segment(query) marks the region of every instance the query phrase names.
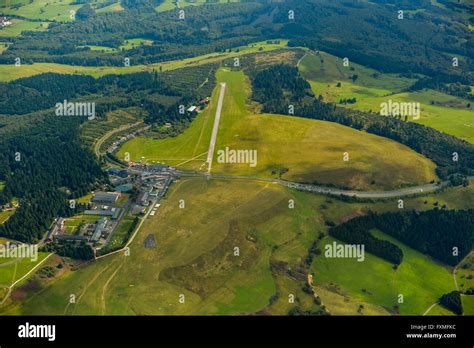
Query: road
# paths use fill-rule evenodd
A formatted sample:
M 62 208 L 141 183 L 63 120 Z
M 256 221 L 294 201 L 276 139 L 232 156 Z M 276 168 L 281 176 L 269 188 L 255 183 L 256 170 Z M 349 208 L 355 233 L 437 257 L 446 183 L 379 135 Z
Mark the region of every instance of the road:
M 448 186 L 449 181 L 445 181 L 438 184 L 428 184 L 388 191 L 362 191 L 346 190 L 316 185 L 296 183 L 279 179 L 264 178 L 248 176 L 220 175 L 216 174 L 210 176 L 206 173 L 193 173 L 181 171 L 177 171 L 175 175 L 185 177 L 206 177 L 211 179 L 230 180 L 243 180 L 269 182 L 297 190 L 311 192 L 328 195 L 352 197 L 366 199 L 377 199 L 396 198 L 420 194 L 431 193 Z
M 100 152 L 100 148 L 103 143 L 114 134 L 125 130 L 131 128 L 135 127 L 143 123 L 143 121 L 140 121 L 133 124 L 130 124 L 122 126 L 107 133 L 103 136 L 95 143 L 94 147 L 94 151 L 97 157 L 100 157 L 101 153 Z
M 212 163 L 217 137 L 219 125 L 223 104 L 225 92 L 226 85 L 225 83 L 221 83 L 221 88 L 217 106 L 215 118 L 212 132 L 211 139 L 209 147 L 207 161 L 209 165 L 208 168 L 208 173 L 212 172 L 211 171 Z

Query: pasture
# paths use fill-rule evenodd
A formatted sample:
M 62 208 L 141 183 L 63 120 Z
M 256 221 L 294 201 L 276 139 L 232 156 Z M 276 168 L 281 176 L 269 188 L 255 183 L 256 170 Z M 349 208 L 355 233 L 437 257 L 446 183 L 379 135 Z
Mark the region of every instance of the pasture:
M 356 104 L 347 104 L 343 106 L 364 111 L 380 112 L 381 104 L 389 101 L 398 102 L 420 103 L 420 119 L 414 120 L 410 117 L 408 121 L 414 121 L 468 141 L 474 144 L 474 124 L 472 107 L 468 108 L 469 102 L 461 98 L 452 96 L 436 91 L 428 89 L 414 92 L 403 91 L 414 83 L 415 79 L 411 79 L 395 74 L 387 74 L 352 63 L 347 67 L 343 66 L 343 59 L 322 52 L 316 53 L 311 52 L 302 59 L 299 69 L 305 78 L 309 80 L 313 91 L 317 95 L 322 95 L 326 101 L 333 102 L 340 105 L 340 100 L 356 98 Z M 351 78 L 357 74 L 357 79 Z

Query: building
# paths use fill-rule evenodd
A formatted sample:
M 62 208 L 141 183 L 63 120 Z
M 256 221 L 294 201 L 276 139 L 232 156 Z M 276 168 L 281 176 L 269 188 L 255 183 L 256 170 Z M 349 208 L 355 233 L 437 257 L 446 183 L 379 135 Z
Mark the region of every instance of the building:
M 109 216 L 114 220 L 118 218 L 120 214 L 120 208 L 117 208 L 113 207 L 109 209 L 85 210 L 84 213 L 86 215 L 94 215 L 105 216 Z
M 124 170 L 114 169 L 116 168 L 111 168 L 107 170 L 107 173 L 110 175 L 114 175 L 123 178 L 127 178 L 129 175 L 128 171 L 123 169 Z
M 93 202 L 112 203 L 116 203 L 121 194 L 116 192 L 99 192 L 95 194 L 92 200 Z
M 87 236 L 79 235 L 71 235 L 63 234 L 59 234 L 54 236 L 55 240 L 68 241 L 88 241 L 88 237 Z
M 141 193 L 138 199 L 138 203 L 144 206 L 148 205 L 149 193 L 150 192 L 145 191 Z
M 107 219 L 105 218 L 101 218 L 98 222 L 91 239 L 92 242 L 97 242 L 100 238 L 106 227 L 107 223 Z
M 0 27 L 6 27 L 12 24 L 12 22 L 6 17 L 0 17 Z
M 198 107 L 196 106 L 192 106 L 186 110 L 189 112 L 193 112 L 198 110 Z
M 49 231 L 45 240 L 47 241 L 51 241 L 52 240 L 59 235 L 59 234 L 64 228 L 64 218 L 60 217 L 58 219 L 57 218 L 53 224 L 53 225 Z

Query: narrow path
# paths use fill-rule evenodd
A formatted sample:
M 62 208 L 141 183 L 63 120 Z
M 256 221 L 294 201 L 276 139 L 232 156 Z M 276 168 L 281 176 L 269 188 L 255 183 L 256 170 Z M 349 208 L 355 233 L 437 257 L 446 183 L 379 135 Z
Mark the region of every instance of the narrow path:
M 222 110 L 225 92 L 226 85 L 225 83 L 221 83 L 221 88 L 217 107 L 216 114 L 209 147 L 207 161 L 209 165 L 208 168 L 208 173 L 212 172 L 211 171 L 212 163 L 217 137 L 220 119 Z
M 107 280 L 102 289 L 101 298 L 101 315 L 105 315 L 106 309 L 106 294 L 109 283 L 110 283 L 118 272 L 122 267 L 124 263 L 124 260 L 113 273 Z
M 143 123 L 144 122 L 140 121 L 133 124 L 128 124 L 112 130 L 103 135 L 95 144 L 94 147 L 94 151 L 97 157 L 100 157 L 101 153 L 100 152 L 100 148 L 103 143 L 114 134 L 137 126 Z
M 438 303 L 437 302 L 433 304 L 423 313 L 423 316 L 426 316 L 431 310 L 431 309 L 435 307 Z
M 9 286 L 7 294 L 5 296 L 0 303 L 1 306 L 6 300 L 7 300 L 11 293 L 14 287 L 20 282 L 26 278 L 40 266 L 48 259 L 53 255 L 52 253 L 47 256 L 40 262 L 22 277 L 21 278 L 17 280 Z M 18 264 L 14 265 L 17 266 L 17 265 Z

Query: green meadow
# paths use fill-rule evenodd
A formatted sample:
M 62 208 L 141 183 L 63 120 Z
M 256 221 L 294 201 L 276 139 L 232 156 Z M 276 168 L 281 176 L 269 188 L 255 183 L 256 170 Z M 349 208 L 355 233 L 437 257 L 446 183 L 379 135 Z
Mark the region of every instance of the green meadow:
M 262 214 L 274 205 L 283 215 L 287 197 L 284 190 L 251 183 L 235 184 L 212 182 L 199 179 L 180 181 L 173 187 L 155 216 L 147 220 L 130 247 L 130 257 L 119 254 L 105 258 L 86 267 L 69 273 L 44 290 L 33 294 L 18 307 L 13 303 L 7 307 L 9 313 L 88 314 L 136 314 L 140 315 L 163 314 L 233 314 L 255 312 L 264 309 L 276 289 L 269 267 L 271 251 L 251 230 L 254 222 L 261 221 L 260 226 L 274 219 L 274 213 L 270 214 L 262 221 Z M 157 247 L 152 249 L 144 248 L 144 239 L 151 234 L 155 237 Z M 77 294 L 78 299 L 75 305 L 68 305 L 69 293 Z M 240 248 L 240 256 L 233 256 L 233 249 L 237 244 Z M 178 204 L 180 199 L 187 201 L 185 209 L 179 209 Z M 184 304 L 178 301 L 181 294 L 185 296 Z M 216 215 L 216 204 L 223 210 Z M 273 202 L 269 208 L 262 202 Z M 297 237 L 297 232 L 293 232 L 293 237 Z
M 14 210 L 5 210 L 0 212 L 0 224 L 2 224 L 9 219 L 12 214 L 13 216 Z
M 74 0 L 35 0 L 31 1 L 27 0 L 7 0 L 1 8 L 0 6 L 0 12 L 1 12 L 7 15 L 15 15 L 30 19 L 61 21 L 71 21 L 71 11 L 76 11 L 83 5 L 79 4 L 74 4 Z M 11 5 L 17 5 L 22 4 L 17 9 Z
M 313 91 L 317 95 L 322 95 L 326 101 L 338 103 L 343 99 L 356 98 L 356 103 L 343 105 L 347 107 L 365 111 L 380 112 L 381 104 L 390 100 L 394 102 L 419 102 L 421 107 L 420 118 L 417 122 L 474 143 L 474 121 L 472 108 L 467 108 L 468 101 L 463 99 L 432 90 L 425 90 L 413 92 L 403 92 L 416 81 L 394 74 L 385 74 L 351 62 L 349 67 L 344 67 L 342 59 L 323 52 L 316 53 L 311 52 L 302 59 L 299 69 L 305 78 L 309 80 Z M 355 80 L 350 78 L 355 75 L 359 76 Z
M 397 245 L 402 249 L 404 256 L 402 263 L 395 271 L 390 263 L 366 252 L 364 261 L 359 262 L 355 259 L 343 258 L 328 258 L 324 256 L 324 246 L 333 242 L 342 243 L 330 237 L 325 239 L 320 248 L 322 255 L 318 256 L 312 266 L 313 278 L 317 285 L 322 288 L 331 289 L 342 296 L 359 301 L 371 303 L 392 312 L 397 312 L 403 315 L 421 315 L 444 294 L 454 290 L 453 277 L 447 268 L 428 257 L 406 246 L 394 239 L 378 231 L 372 231 L 377 238 L 388 240 Z M 399 303 L 399 295 L 403 295 L 403 303 Z M 321 295 L 323 303 L 326 300 Z
M 281 172 L 285 172 L 281 177 L 286 180 L 309 183 L 333 184 L 361 189 L 393 188 L 420 182 L 428 182 L 434 179 L 434 165 L 425 158 L 395 142 L 333 123 L 293 117 L 263 114 L 257 115 L 250 113 L 246 104 L 250 94 L 250 87 L 243 73 L 222 70 L 218 74 L 218 79 L 227 82 L 226 94 L 216 147 L 216 151 L 223 150 L 227 147 L 231 149 L 245 149 L 256 150 L 258 155 L 258 164 L 254 169 L 247 164 L 217 164 L 218 154 L 214 156 L 213 172 L 266 177 L 279 177 Z M 349 161 L 343 161 L 344 152 L 349 153 Z M 397 158 L 397 165 L 392 161 Z
M 180 179 L 172 185 L 155 216 L 147 218 L 130 246 L 130 256 L 119 253 L 72 270 L 46 283 L 36 281 L 16 290 L 23 295 L 19 300 L 16 293 L 0 309 L 1 314 L 70 315 L 88 315 L 113 314 L 120 315 L 239 314 L 262 313 L 283 315 L 296 305 L 288 302 L 288 295 L 295 295 L 299 300 L 298 305 L 306 310 L 318 310 L 311 296 L 301 290 L 306 278 L 306 272 L 297 278 L 288 275 L 288 269 L 298 270 L 305 258 L 309 247 L 319 234 L 328 231 L 324 221 L 330 220 L 337 223 L 370 210 L 382 212 L 397 209 L 396 202 L 362 203 L 346 203 L 323 196 L 290 190 L 276 185 L 242 181 L 195 179 Z M 310 271 L 314 277 L 315 291 L 332 314 L 369 315 L 386 315 L 392 312 L 399 291 L 406 295 L 400 308 L 401 314 L 415 314 L 425 311 L 441 294 L 454 289 L 453 278 L 447 269 L 429 258 L 399 244 L 404 250 L 405 260 L 396 272 L 389 263 L 369 254 L 362 263 L 316 257 Z M 460 201 L 459 187 L 438 194 L 437 200 L 449 196 L 452 201 Z M 424 197 L 408 199 L 406 204 L 421 209 L 433 208 L 424 203 Z M 144 241 L 151 234 L 155 240 L 156 248 L 145 248 Z M 76 294 L 76 305 L 68 304 L 69 294 Z M 320 249 L 332 239 L 328 237 L 318 244 Z M 239 246 L 239 256 L 234 256 L 235 246 Z M 294 201 L 294 209 L 289 208 L 290 199 Z M 185 204 L 183 209 L 179 207 L 181 199 Z M 186 301 L 179 303 L 181 293 Z M 357 312 L 362 303 L 363 309 Z
M 133 39 L 124 40 L 126 41 L 118 48 L 126 50 L 138 47 L 144 45 L 148 45 L 148 46 L 153 44 L 153 42 L 154 41 L 145 39 L 137 38 L 135 38 Z
M 177 0 L 165 0 L 155 8 L 156 13 L 157 12 L 162 12 L 177 9 L 178 7 L 176 4 Z M 206 0 L 196 0 L 192 1 L 188 0 L 178 0 L 179 4 L 179 8 L 186 8 L 184 7 L 191 6 L 198 6 L 202 5 L 209 4 Z M 210 4 L 223 4 L 231 2 L 240 2 L 240 0 L 219 0 Z
M 7 15 L 14 15 L 23 17 L 29 19 L 65 22 L 74 20 L 74 16 L 70 16 L 82 6 L 84 5 L 73 0 L 4 0 L 0 6 L 0 13 Z M 116 2 L 97 10 L 98 13 L 122 11 L 123 9 L 118 0 Z M 106 1 L 104 0 L 96 0 L 87 2 L 94 8 Z
M 12 286 L 13 284 L 24 276 L 45 259 L 48 255 L 48 253 L 40 252 L 38 254 L 38 259 L 34 261 L 30 258 L 0 258 L 0 303 L 2 303 L 4 299 L 8 292 L 8 288 Z M 0 240 L 0 244 L 5 244 L 6 240 Z
M 207 171 L 206 156 L 221 82 L 226 82 L 226 92 L 216 145 L 212 169 L 212 173 L 279 178 L 301 182 L 332 184 L 363 189 L 393 188 L 418 183 L 425 183 L 436 179 L 434 172 L 434 164 L 408 148 L 395 142 L 333 123 L 292 117 L 272 115 L 255 115 L 250 112 L 247 105 L 250 87 L 244 73 L 223 68 L 217 72 L 217 86 L 213 94 L 211 105 L 193 121 L 189 128 L 179 136 L 162 140 L 152 139 L 145 136 L 135 138 L 124 144 L 118 153 L 118 158 L 123 158 L 127 152 L 132 160 L 141 160 L 164 163 L 186 169 Z M 228 164 L 218 163 L 218 151 L 227 148 L 239 150 L 257 150 L 258 162 L 256 167 L 252 167 L 247 164 Z M 349 152 L 350 160 L 346 162 L 342 159 L 345 152 Z M 393 158 L 397 158 L 397 165 L 393 163 Z M 334 139 L 339 140 L 334 145 Z
M 0 29 L 0 37 L 12 37 L 19 36 L 24 31 L 44 31 L 48 29 L 49 23 L 47 22 L 35 22 L 24 20 L 16 19 L 12 19 L 12 24 L 6 28 Z
M 474 295 L 465 295 L 461 297 L 464 314 L 464 315 L 468 315 L 470 316 L 474 315 Z
M 151 72 L 161 68 L 163 71 L 174 70 L 181 68 L 196 66 L 217 62 L 230 58 L 260 52 L 268 52 L 281 49 L 287 46 L 287 40 L 280 40 L 280 43 L 267 44 L 266 42 L 258 42 L 250 45 L 233 48 L 232 52 L 225 52 L 213 53 L 185 59 L 158 63 L 147 65 L 133 65 L 133 59 L 130 67 L 112 67 L 108 66 L 98 67 L 76 66 L 52 63 L 45 63 L 23 64 L 19 67 L 13 67 L 9 65 L 0 65 L 0 81 L 6 82 L 43 73 L 49 72 L 61 74 L 78 74 L 89 75 L 95 77 L 99 77 L 110 74 L 125 74 L 146 71 Z

